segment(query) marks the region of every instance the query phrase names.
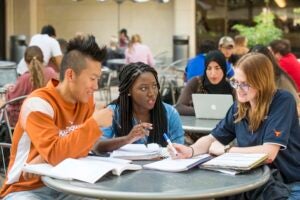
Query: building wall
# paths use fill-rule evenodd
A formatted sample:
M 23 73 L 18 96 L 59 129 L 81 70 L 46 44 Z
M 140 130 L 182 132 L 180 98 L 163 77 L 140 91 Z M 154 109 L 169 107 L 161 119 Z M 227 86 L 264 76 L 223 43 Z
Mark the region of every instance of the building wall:
M 52 24 L 56 29 L 58 37 L 68 39 L 74 36 L 76 32 L 90 33 L 95 35 L 100 45 L 108 44 L 109 40 L 112 35 L 117 35 L 118 29 L 118 5 L 114 0 L 110 0 L 100 3 L 95 0 L 84 0 L 77 2 L 70 0 L 6 0 L 8 3 L 7 21 L 11 21 L 7 25 L 7 37 L 9 41 L 9 35 L 26 34 L 28 43 L 33 34 L 40 32 L 41 27 L 46 24 Z M 194 19 L 195 5 L 195 0 L 171 0 L 166 4 L 159 3 L 155 0 L 144 3 L 134 3 L 130 0 L 126 0 L 119 5 L 120 13 L 120 28 L 127 28 L 129 35 L 139 33 L 142 38 L 142 42 L 150 47 L 154 55 L 164 51 L 168 51 L 169 56 L 172 57 L 173 45 L 172 39 L 174 34 L 188 34 L 190 37 L 190 56 L 193 56 L 195 47 L 194 43 L 195 39 Z M 9 48 L 9 44 L 7 44 L 7 49 Z

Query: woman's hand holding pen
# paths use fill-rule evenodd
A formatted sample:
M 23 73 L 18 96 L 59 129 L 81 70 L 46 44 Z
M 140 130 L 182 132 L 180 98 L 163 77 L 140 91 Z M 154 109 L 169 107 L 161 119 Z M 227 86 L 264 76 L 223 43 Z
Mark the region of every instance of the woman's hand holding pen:
M 134 126 L 130 132 L 127 136 L 129 140 L 129 143 L 132 143 L 144 137 L 149 135 L 151 129 L 152 130 L 153 128 L 151 123 L 141 122 L 143 123 L 140 123 Z
M 192 148 L 181 144 L 172 143 L 172 146 L 175 148 L 177 155 L 175 155 L 174 151 L 173 151 L 171 146 L 169 144 L 167 147 L 168 151 L 172 158 L 172 159 L 176 159 L 191 158 L 193 154 L 193 152 Z

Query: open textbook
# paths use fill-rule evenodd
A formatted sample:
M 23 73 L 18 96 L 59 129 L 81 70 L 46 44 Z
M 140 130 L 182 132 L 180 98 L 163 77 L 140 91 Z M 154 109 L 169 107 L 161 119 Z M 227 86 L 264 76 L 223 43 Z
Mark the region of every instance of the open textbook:
M 176 172 L 185 171 L 196 166 L 201 164 L 211 159 L 213 157 L 208 154 L 204 154 L 192 158 L 184 159 L 175 159 L 169 158 L 159 161 L 144 165 L 143 166 L 144 169 L 150 169 L 163 171 Z
M 119 158 L 131 160 L 146 160 L 157 159 L 163 157 L 164 157 L 163 149 L 156 143 L 150 143 L 152 144 L 148 144 L 147 147 L 143 144 L 129 144 L 125 145 L 120 148 L 116 150 L 111 153 L 110 157 L 117 158 Z
M 138 170 L 142 169 L 142 166 L 129 163 L 132 161 L 120 159 L 100 157 L 88 156 L 88 157 L 77 159 L 67 158 L 57 165 L 53 166 L 49 164 L 44 163 L 40 164 L 27 164 L 23 167 L 23 171 L 36 174 L 43 175 L 59 179 L 71 180 L 74 179 L 90 183 L 94 183 L 107 173 L 111 171 L 115 175 L 120 175 L 125 170 Z
M 267 159 L 268 155 L 266 154 L 239 153 L 226 153 L 224 154 L 214 158 L 207 162 L 204 163 L 199 167 L 205 169 L 209 169 L 222 172 L 225 173 L 232 174 L 236 174 L 240 172 L 247 171 L 252 169 L 263 164 L 266 159 Z

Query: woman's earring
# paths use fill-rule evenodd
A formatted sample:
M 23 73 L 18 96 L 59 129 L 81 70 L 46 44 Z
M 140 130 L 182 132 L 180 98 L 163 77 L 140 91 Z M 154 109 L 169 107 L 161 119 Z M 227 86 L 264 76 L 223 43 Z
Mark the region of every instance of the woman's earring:
M 130 92 L 129 94 L 128 92 L 128 96 L 131 96 Z

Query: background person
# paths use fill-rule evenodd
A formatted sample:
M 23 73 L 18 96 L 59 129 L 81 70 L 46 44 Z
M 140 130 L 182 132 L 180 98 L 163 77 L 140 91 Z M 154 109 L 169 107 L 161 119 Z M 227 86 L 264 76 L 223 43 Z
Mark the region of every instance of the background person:
M 58 75 L 52 68 L 43 66 L 43 54 L 41 50 L 38 46 L 31 46 L 26 49 L 24 56 L 25 61 L 28 67 L 28 71 L 26 72 L 17 79 L 16 83 L 9 86 L 6 95 L 6 99 L 7 101 L 21 96 L 30 94 L 34 90 L 45 86 L 49 80 L 54 79 L 58 79 Z M 11 126 L 14 127 L 16 124 L 18 119 L 21 106 L 24 101 L 19 101 L 18 103 L 12 104 L 8 106 L 9 120 Z
M 44 65 L 47 66 L 49 62 L 49 61 L 53 56 L 54 60 L 54 63 L 58 69 L 61 63 L 62 57 L 62 53 L 58 42 L 55 38 L 56 36 L 56 32 L 53 26 L 51 25 L 45 25 L 42 29 L 40 34 L 37 34 L 32 37 L 29 46 L 36 46 L 40 47 L 43 53 L 44 59 Z M 28 69 L 23 57 L 19 63 L 17 67 L 17 73 L 21 75 L 25 73 Z
M 235 47 L 234 45 L 234 47 L 233 54 L 239 57 L 240 57 L 248 53 L 249 52 L 248 43 L 248 39 L 244 36 L 240 35 L 236 35 L 234 38 Z
M 141 39 L 140 35 L 136 34 L 132 36 L 131 39 L 130 43 L 128 47 L 125 51 L 125 56 L 126 64 L 138 62 L 142 62 L 153 67 L 154 67 L 155 64 L 153 56 L 151 51 L 149 47 L 141 43 L 142 42 Z
M 45 162 L 52 165 L 56 165 L 66 158 L 78 158 L 87 156 L 94 144 L 102 134 L 100 127 L 110 126 L 112 122 L 112 111 L 109 109 L 95 110 L 93 95 L 98 86 L 98 80 L 101 74 L 101 63 L 106 53 L 106 49 L 100 49 L 95 40 L 94 36 L 89 35 L 84 37 L 77 37 L 71 40 L 68 45 L 67 52 L 62 61 L 60 76 L 60 82 L 53 79 L 44 87 L 34 91 L 24 102 L 21 109 L 19 120 L 16 126 L 12 143 L 10 161 L 6 179 L 1 191 L 1 198 L 6 199 L 52 199 L 80 199 L 82 198 L 65 194 L 54 190 L 45 186 L 39 177 L 24 173 L 22 177 L 22 168 L 25 163 L 38 163 Z
M 225 118 L 212 131 L 210 135 L 202 137 L 194 144 L 188 147 L 178 144 L 172 145 L 178 150 L 178 158 L 187 158 L 192 156 L 209 152 L 215 155 L 220 155 L 226 152 L 235 153 L 264 153 L 268 155 L 268 165 L 273 171 L 271 178 L 266 184 L 252 191 L 241 194 L 229 199 L 287 199 L 289 195 L 289 191 L 287 185 L 291 190 L 290 199 L 300 199 L 299 183 L 300 179 L 300 143 L 300 127 L 296 107 L 296 103 L 292 95 L 287 91 L 276 89 L 272 64 L 268 58 L 264 55 L 259 53 L 249 53 L 242 57 L 238 62 L 235 68 L 234 80 L 232 80 L 232 85 L 236 88 L 237 100 L 227 113 Z M 237 146 L 231 147 L 227 145 L 235 138 Z M 275 172 L 282 175 L 282 180 L 278 179 L 274 179 Z
M 219 41 L 219 49 L 224 55 L 228 64 L 229 66 L 230 64 L 232 71 L 234 66 L 238 59 L 238 56 L 233 55 L 233 53 L 235 45 L 234 41 L 231 37 L 227 36 L 223 36 Z
M 204 40 L 203 42 L 202 40 L 200 47 L 199 46 L 199 51 L 200 51 L 196 57 L 189 59 L 185 70 L 185 74 L 186 78 L 185 82 L 189 81 L 191 79 L 196 76 L 201 76 L 204 74 L 205 62 L 205 58 L 206 54 L 210 51 L 216 50 L 217 48 L 217 46 L 214 41 L 210 40 Z
M 286 72 L 282 70 L 271 51 L 265 46 L 261 45 L 255 45 L 251 50 L 251 52 L 256 52 L 261 53 L 267 56 L 270 60 L 272 62 L 273 70 L 275 74 L 275 83 L 277 88 L 286 90 L 290 92 L 294 97 L 297 104 L 298 116 L 300 116 L 300 100 L 299 96 L 297 92 L 297 87 L 293 80 L 290 77 Z
M 195 111 L 193 105 L 192 98 L 192 94 L 195 93 L 221 94 L 231 94 L 234 98 L 234 91 L 226 78 L 226 65 L 227 67 L 225 56 L 218 50 L 209 52 L 206 56 L 205 63 L 205 72 L 203 76 L 197 76 L 191 79 L 183 89 L 175 106 L 180 115 L 184 115 L 195 116 Z
M 292 52 L 291 54 L 291 49 L 290 42 L 287 40 L 275 40 L 270 43 L 271 52 L 272 51 L 275 57 L 279 63 L 280 67 L 293 79 L 297 86 L 297 90 L 299 93 L 300 89 L 300 64 L 296 57 Z
M 179 143 L 183 143 L 184 135 L 179 115 L 175 109 L 172 106 L 162 102 L 159 90 L 159 84 L 156 70 L 145 63 L 138 62 L 125 65 L 119 75 L 119 97 L 111 103 L 108 107 L 114 111 L 114 119 L 111 127 L 103 128 L 103 137 L 94 148 L 98 152 L 105 152 L 117 149 L 126 144 L 135 143 L 144 143 L 144 138 L 149 143 L 157 143 L 164 147 L 168 144 L 166 142 L 163 138 L 163 133 L 167 133 L 171 141 Z

